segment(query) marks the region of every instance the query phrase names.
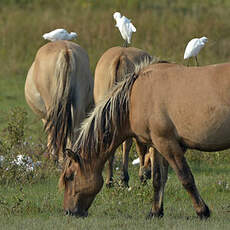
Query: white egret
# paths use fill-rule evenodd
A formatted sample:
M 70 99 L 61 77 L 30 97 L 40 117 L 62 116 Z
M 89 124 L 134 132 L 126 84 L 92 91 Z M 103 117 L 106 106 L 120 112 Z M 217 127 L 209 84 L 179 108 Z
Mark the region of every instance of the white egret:
M 77 37 L 77 33 L 73 32 L 68 33 L 65 29 L 56 29 L 48 33 L 43 34 L 43 38 L 47 40 L 53 41 L 62 40 L 72 40 L 76 38 Z
M 190 41 L 189 42 L 186 47 L 184 55 L 184 59 L 187 59 L 191 57 L 195 57 L 196 61 L 198 67 L 199 66 L 198 59 L 197 61 L 197 56 L 200 51 L 205 45 L 205 44 L 208 40 L 208 38 L 206 37 L 203 37 L 199 38 L 195 38 Z
M 138 158 L 132 161 L 132 165 L 140 164 L 140 159 Z
M 127 47 L 127 45 L 131 43 L 131 39 L 133 31 L 134 32 L 136 32 L 136 28 L 134 26 L 131 22 L 132 21 L 124 16 L 120 16 L 122 15 L 118 12 L 115 12 L 113 15 L 113 16 L 116 21 L 116 25 L 114 26 L 118 27 L 119 30 L 123 39 L 125 40 L 125 42 L 124 46 Z

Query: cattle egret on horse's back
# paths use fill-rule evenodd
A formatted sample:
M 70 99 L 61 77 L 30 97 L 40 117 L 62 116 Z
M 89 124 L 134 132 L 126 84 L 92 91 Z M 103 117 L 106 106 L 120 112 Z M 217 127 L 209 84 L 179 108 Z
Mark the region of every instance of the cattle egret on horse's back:
M 116 25 L 114 26 L 118 27 L 119 30 L 123 39 L 125 40 L 125 42 L 124 46 L 127 47 L 127 45 L 131 43 L 131 39 L 133 31 L 134 32 L 136 32 L 136 28 L 134 26 L 131 22 L 132 21 L 124 16 L 120 16 L 122 15 L 118 12 L 115 12 L 113 15 L 113 16 L 116 21 Z
M 189 42 L 186 47 L 184 55 L 184 59 L 187 59 L 191 57 L 195 57 L 195 58 L 197 65 L 198 66 L 199 66 L 198 59 L 197 61 L 197 56 L 200 51 L 204 46 L 205 44 L 208 40 L 208 38 L 206 37 L 202 37 L 200 38 L 195 38 L 190 41 Z
M 49 40 L 53 42 L 53 41 L 62 40 L 72 40 L 76 38 L 77 37 L 77 33 L 73 32 L 68 33 L 65 29 L 56 29 L 48 33 L 45 33 L 43 36 L 44 39 Z

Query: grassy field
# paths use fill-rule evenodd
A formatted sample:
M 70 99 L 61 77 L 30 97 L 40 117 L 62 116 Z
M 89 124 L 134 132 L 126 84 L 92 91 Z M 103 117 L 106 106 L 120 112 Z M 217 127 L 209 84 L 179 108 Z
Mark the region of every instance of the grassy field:
M 25 153 L 32 155 L 43 151 L 45 143 L 41 122 L 36 118 L 27 105 L 24 98 L 24 85 L 27 72 L 38 49 L 47 42 L 42 39 L 42 34 L 57 28 L 65 28 L 70 31 L 76 31 L 79 35 L 76 42 L 86 49 L 89 55 L 92 74 L 100 56 L 109 48 L 124 44 L 111 16 L 116 10 L 129 17 L 137 28 L 137 32 L 133 34 L 132 45 L 145 50 L 151 54 L 172 62 L 184 64 L 183 57 L 184 49 L 187 43 L 191 38 L 205 36 L 209 38 L 209 42 L 199 55 L 199 63 L 203 65 L 228 62 L 230 55 L 230 26 L 229 22 L 230 4 L 229 0 L 163 0 L 159 1 L 153 0 L 77 0 L 0 0 L 0 7 L 0 145 L 0 155 L 8 153 L 12 154 Z M 151 183 L 145 186 L 141 186 L 138 177 L 138 167 L 130 166 L 131 182 L 130 180 L 131 192 L 117 185 L 110 190 L 103 187 L 89 211 L 89 217 L 85 219 L 68 218 L 63 215 L 62 205 L 63 195 L 57 188 L 59 172 L 55 169 L 43 169 L 32 176 L 13 169 L 8 173 L 0 171 L 0 229 L 136 229 L 147 229 L 151 228 L 166 229 L 230 229 L 230 156 L 229 151 L 218 153 L 207 154 L 196 152 L 189 152 L 188 157 L 198 185 L 200 192 L 212 211 L 212 217 L 206 221 L 201 221 L 197 219 L 190 200 L 172 171 L 166 188 L 165 205 L 165 217 L 161 220 L 146 221 L 145 217 L 149 211 L 153 194 Z M 9 135 L 9 125 L 17 127 L 21 117 L 16 117 L 15 106 L 28 114 L 23 127 L 23 142 L 29 142 L 24 148 L 13 147 L 12 138 L 16 136 Z M 120 168 L 121 160 L 118 152 L 115 166 Z M 119 181 L 119 169 L 116 173 L 116 181 Z M 131 159 L 135 157 L 135 149 L 132 150 Z
M 110 189 L 104 187 L 97 197 L 89 212 L 89 217 L 85 219 L 78 219 L 64 216 L 62 208 L 62 193 L 58 191 L 57 187 L 58 177 L 50 177 L 40 183 L 3 187 L 1 188 L 0 203 L 1 214 L 0 215 L 1 229 L 75 229 L 148 229 L 152 228 L 163 229 L 200 229 L 228 229 L 230 226 L 230 207 L 229 198 L 230 190 L 229 186 L 230 171 L 229 164 L 209 164 L 204 162 L 201 164 L 191 163 L 192 167 L 198 186 L 203 197 L 208 204 L 212 212 L 211 218 L 206 221 L 200 221 L 196 216 L 190 200 L 172 171 L 170 171 L 168 183 L 166 188 L 165 203 L 165 217 L 160 220 L 145 220 L 145 217 L 150 209 L 152 196 L 152 187 L 150 182 L 145 186 L 141 186 L 137 178 L 138 167 L 131 167 L 131 182 L 130 180 L 131 191 L 115 185 L 115 187 Z M 116 181 L 119 181 L 119 172 L 116 172 Z M 117 158 L 117 167 L 120 162 Z

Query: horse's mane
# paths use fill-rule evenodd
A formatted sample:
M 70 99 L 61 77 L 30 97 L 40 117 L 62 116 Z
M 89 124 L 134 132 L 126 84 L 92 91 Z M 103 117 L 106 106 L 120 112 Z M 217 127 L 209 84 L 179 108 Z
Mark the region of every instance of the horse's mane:
M 160 63 L 157 59 L 152 60 L 147 57 L 137 64 L 135 64 L 135 71 L 126 75 L 122 81 L 118 82 L 96 106 L 89 116 L 89 117 L 84 120 L 81 126 L 79 136 L 76 142 L 73 147 L 73 151 L 84 154 L 84 157 L 91 158 L 95 154 L 99 154 L 100 152 L 104 152 L 111 148 L 113 144 L 115 138 L 126 123 L 129 116 L 129 107 L 130 91 L 135 81 L 138 77 L 141 70 L 150 64 L 155 63 Z

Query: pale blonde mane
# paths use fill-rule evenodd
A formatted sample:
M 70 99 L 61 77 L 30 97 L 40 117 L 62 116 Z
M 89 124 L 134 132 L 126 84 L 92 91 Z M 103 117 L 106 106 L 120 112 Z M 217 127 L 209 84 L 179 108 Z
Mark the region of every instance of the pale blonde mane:
M 137 78 L 139 73 L 142 69 L 150 64 L 154 63 L 156 60 L 151 60 L 147 57 L 139 63 L 135 65 L 135 71 L 126 75 L 121 82 L 118 82 L 108 93 L 101 102 L 99 102 L 90 115 L 87 119 L 85 119 L 81 126 L 79 136 L 73 148 L 73 151 L 84 154 L 84 157 L 90 158 L 94 155 L 98 156 L 100 152 L 106 152 L 106 150 L 110 149 L 113 143 L 114 139 L 122 128 L 126 123 L 129 116 L 129 103 L 130 91 L 134 82 Z

